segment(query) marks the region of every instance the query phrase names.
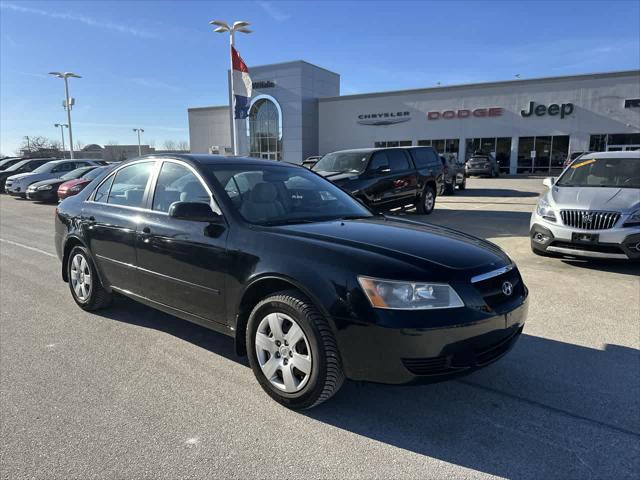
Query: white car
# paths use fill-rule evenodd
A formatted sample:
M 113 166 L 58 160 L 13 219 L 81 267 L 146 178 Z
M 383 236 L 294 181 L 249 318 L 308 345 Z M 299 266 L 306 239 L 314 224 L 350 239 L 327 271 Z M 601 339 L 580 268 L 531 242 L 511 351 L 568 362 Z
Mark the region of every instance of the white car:
M 640 260 L 640 151 L 588 153 L 565 169 L 558 179 L 549 177 L 543 182 L 550 188 L 541 198 L 531 217 L 530 226 L 531 249 L 537 254 L 555 254 L 579 257 L 633 260 Z
M 7 178 L 5 186 L 5 191 L 11 195 L 26 198 L 26 193 L 28 186 L 36 182 L 60 177 L 69 172 L 77 168 L 88 166 L 99 166 L 105 164 L 100 161 L 81 159 L 75 159 L 73 160 L 54 160 L 44 164 L 30 172 L 14 175 Z

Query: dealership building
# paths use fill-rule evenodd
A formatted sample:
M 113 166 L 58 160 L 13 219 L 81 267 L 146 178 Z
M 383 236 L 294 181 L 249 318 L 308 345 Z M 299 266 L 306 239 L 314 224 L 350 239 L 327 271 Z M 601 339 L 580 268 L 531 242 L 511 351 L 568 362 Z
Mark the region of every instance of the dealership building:
M 237 121 L 239 154 L 297 163 L 310 156 L 348 148 L 421 145 L 431 145 L 442 153 L 451 153 L 464 160 L 476 152 L 494 153 L 503 169 L 512 173 L 545 170 L 559 166 L 573 152 L 640 149 L 640 70 L 446 86 L 353 95 L 340 95 L 340 75 L 301 60 L 250 68 L 253 90 L 248 119 Z M 224 106 L 188 108 L 191 152 L 231 154 L 230 107 Z

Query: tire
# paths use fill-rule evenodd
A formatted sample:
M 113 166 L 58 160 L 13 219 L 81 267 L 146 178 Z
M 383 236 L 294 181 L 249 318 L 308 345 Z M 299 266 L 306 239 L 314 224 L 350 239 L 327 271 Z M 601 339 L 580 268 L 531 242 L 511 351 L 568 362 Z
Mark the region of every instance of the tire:
M 431 214 L 435 206 L 436 196 L 435 190 L 431 185 L 427 185 L 419 199 L 417 206 L 417 210 L 419 214 L 427 215 Z
M 97 273 L 96 267 L 88 250 L 84 247 L 76 246 L 71 251 L 67 259 L 67 271 L 69 287 L 73 298 L 77 305 L 87 311 L 92 311 L 107 307 L 112 302 L 112 294 L 104 288 Z
M 445 187 L 444 193 L 447 195 L 454 195 L 455 193 L 455 188 L 454 183 L 450 183 L 452 184 L 446 184 Z
M 256 378 L 263 389 L 271 398 L 288 408 L 296 410 L 312 408 L 329 399 L 340 389 L 344 380 L 342 365 L 336 341 L 327 320 L 307 298 L 295 289 L 275 293 L 259 302 L 252 311 L 249 317 L 246 333 L 246 342 L 249 362 Z M 295 344 L 289 345 L 286 340 L 292 338 L 290 334 L 296 326 L 301 332 L 295 330 L 294 338 L 298 338 Z
M 466 176 L 463 180 L 463 181 L 458 187 L 459 191 L 460 189 L 461 191 L 466 189 Z

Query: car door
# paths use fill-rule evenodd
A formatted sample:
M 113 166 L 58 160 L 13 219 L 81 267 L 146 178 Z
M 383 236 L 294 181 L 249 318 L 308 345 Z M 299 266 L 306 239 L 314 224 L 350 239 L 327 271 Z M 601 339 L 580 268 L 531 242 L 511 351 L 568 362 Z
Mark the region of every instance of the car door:
M 364 175 L 366 182 L 363 188 L 365 196 L 369 206 L 375 208 L 386 208 L 392 200 L 393 182 L 390 174 L 391 172 L 386 150 L 381 150 L 373 153 L 370 160 Z
M 389 175 L 392 185 L 392 190 L 390 196 L 390 200 L 393 207 L 402 206 L 415 202 L 415 198 L 417 194 L 418 176 L 417 171 L 406 150 L 402 149 L 391 149 L 386 152 L 389 163 Z
M 103 281 L 119 289 L 142 296 L 137 270 L 135 246 L 136 232 L 139 225 L 140 216 L 148 192 L 155 161 L 139 161 L 124 166 L 118 169 L 104 180 L 89 197 L 82 207 L 82 218 L 84 234 Z
M 140 224 L 136 235 L 137 261 L 144 296 L 151 300 L 191 314 L 203 319 L 226 324 L 224 294 L 225 278 L 228 268 L 228 255 L 226 250 L 227 226 L 214 225 L 204 222 L 173 218 L 168 215 L 170 205 L 175 202 L 200 202 L 209 204 L 215 212 L 220 212 L 206 184 L 194 168 L 183 162 L 167 159 L 162 162 L 156 176 L 155 187 L 149 197 L 148 210 L 140 214 Z

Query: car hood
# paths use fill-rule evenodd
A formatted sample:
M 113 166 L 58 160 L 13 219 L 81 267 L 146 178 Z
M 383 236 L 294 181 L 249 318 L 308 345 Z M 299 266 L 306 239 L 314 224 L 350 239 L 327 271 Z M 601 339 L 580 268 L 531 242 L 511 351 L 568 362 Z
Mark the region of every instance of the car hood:
M 61 190 L 62 189 L 68 189 L 73 187 L 76 185 L 84 183 L 90 183 L 90 180 L 84 179 L 73 179 L 65 182 L 60 185 Z
M 42 173 L 38 174 L 32 173 L 24 173 L 10 177 L 14 183 L 17 181 L 27 181 L 30 183 L 47 179 L 54 178 L 54 175 L 50 173 Z
M 358 178 L 359 173 L 351 172 L 334 172 L 320 171 L 316 171 L 316 173 L 333 182 L 347 181 L 352 180 Z
M 512 263 L 509 257 L 497 246 L 475 237 L 448 228 L 401 219 L 393 219 L 385 217 L 373 217 L 369 219 L 363 219 L 300 224 L 279 227 L 290 235 L 316 239 L 393 257 L 399 260 L 414 264 L 424 262 L 444 268 L 459 270 L 472 270 L 479 267 L 492 266 L 496 269 Z
M 9 179 L 9 178 L 13 181 L 19 180 L 28 176 L 32 175 L 32 173 L 31 172 L 25 173 L 15 174 L 11 175 L 10 172 L 3 172 L 9 174 L 7 179 Z
M 588 187 L 553 187 L 548 195 L 556 206 L 561 209 L 580 209 L 625 211 L 637 208 L 640 204 L 640 189 L 624 188 Z
M 38 187 L 46 185 L 51 185 L 60 184 L 64 181 L 58 178 L 52 178 L 50 179 L 42 180 L 31 184 L 30 186 L 33 187 Z

